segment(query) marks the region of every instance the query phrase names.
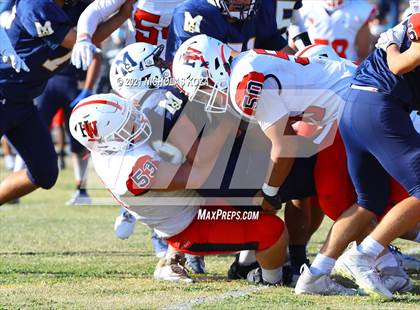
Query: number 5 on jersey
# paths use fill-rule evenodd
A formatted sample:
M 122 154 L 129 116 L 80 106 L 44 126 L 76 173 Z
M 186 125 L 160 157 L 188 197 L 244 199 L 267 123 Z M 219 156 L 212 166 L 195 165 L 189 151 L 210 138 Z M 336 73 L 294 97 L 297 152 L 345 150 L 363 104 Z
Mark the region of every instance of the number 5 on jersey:
M 126 182 L 127 188 L 130 192 L 136 196 L 141 195 L 147 192 L 151 188 L 153 181 L 156 176 L 157 170 L 157 161 L 153 160 L 151 156 L 145 155 L 138 158 Z

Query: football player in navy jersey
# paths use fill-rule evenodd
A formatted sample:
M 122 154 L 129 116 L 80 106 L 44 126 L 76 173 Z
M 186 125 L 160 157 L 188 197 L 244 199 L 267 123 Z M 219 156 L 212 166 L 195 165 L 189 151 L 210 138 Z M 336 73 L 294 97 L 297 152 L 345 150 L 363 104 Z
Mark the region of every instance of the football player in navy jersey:
M 256 47 L 271 50 L 285 50 L 289 52 L 294 52 L 288 45 L 287 40 L 282 36 L 290 23 L 294 10 L 298 10 L 302 5 L 302 1 L 245 0 L 187 0 L 179 5 L 175 10 L 169 30 L 166 48 L 166 61 L 172 61 L 176 51 L 182 43 L 191 37 L 200 34 L 205 34 L 226 43 L 239 52 Z M 307 262 L 306 251 L 306 243 L 310 237 L 308 210 L 310 206 L 308 197 L 313 194 L 308 180 L 306 193 L 302 193 L 301 199 L 292 201 L 286 204 L 287 211 L 286 222 L 289 228 L 297 227 L 306 229 L 304 233 L 301 229 L 291 229 L 289 249 L 293 271 L 297 275 L 286 282 L 296 282 L 300 266 Z M 221 189 L 200 191 L 203 196 L 232 196 L 239 197 L 243 195 L 252 196 L 259 190 L 230 190 L 229 185 L 241 148 L 247 125 L 244 123 L 236 141 L 223 179 Z M 230 279 L 246 278 L 248 271 L 257 268 L 255 256 L 252 252 L 244 252 L 237 256 L 228 273 Z M 166 113 L 166 121 L 165 128 L 171 129 L 182 110 L 181 108 L 177 113 Z M 297 46 L 305 46 L 311 43 L 306 32 L 292 39 Z M 265 148 L 258 150 L 247 150 L 250 159 L 259 157 L 264 158 Z M 309 159 L 299 159 L 300 164 L 306 165 L 312 170 L 314 159 Z M 172 94 L 182 97 L 177 90 L 171 89 Z
M 66 130 L 70 133 L 68 130 L 68 121 L 73 107 L 81 100 L 92 95 L 94 86 L 101 69 L 101 58 L 100 54 L 95 54 L 94 59 L 86 74 L 83 70 L 78 70 L 69 64 L 62 70 L 48 81 L 47 85 L 42 95 L 36 98 L 36 104 L 44 123 L 48 126 L 56 113 L 60 108 L 64 108 L 64 119 Z M 70 205 L 90 204 L 91 200 L 86 190 L 87 171 L 89 158 L 88 154 L 85 148 L 70 135 L 70 141 L 70 149 L 72 153 L 74 175 L 76 183 L 76 190 L 71 199 L 65 204 Z M 79 89 L 80 82 L 84 82 L 82 89 Z
M 358 240 L 376 216 L 384 212 L 388 199 L 389 191 L 388 174 L 395 178 L 404 188 L 410 196 L 394 206 L 371 232 L 359 245 L 355 245 L 341 257 L 336 268 L 340 273 L 350 275 L 361 288 L 369 294 L 387 299 L 393 298 L 392 290 L 376 271 L 374 263 L 391 241 L 403 235 L 415 227 L 420 222 L 420 138 L 410 118 L 410 113 L 420 109 L 420 13 L 416 13 L 402 23 L 382 34 L 374 52 L 361 64 L 354 77 L 340 124 L 340 131 L 346 146 L 348 169 L 357 194 L 357 203 L 344 212 L 333 226 L 328 240 L 315 259 L 310 270 L 306 268 L 297 285 L 297 293 L 315 293 L 317 281 L 324 275 L 329 275 L 338 257 L 352 240 Z M 420 1 L 409 1 L 414 12 L 420 12 Z
M 205 34 L 221 41 L 227 43 L 237 51 L 244 51 L 254 47 L 272 50 L 281 50 L 287 46 L 287 41 L 282 35 L 284 32 L 284 26 L 280 29 L 283 19 L 289 19 L 292 15 L 293 10 L 289 10 L 277 8 L 279 2 L 287 2 L 285 1 L 261 0 L 238 0 L 234 1 L 218 0 L 187 0 L 176 8 L 169 31 L 166 50 L 166 60 L 171 62 L 176 51 L 183 42 L 194 35 L 201 34 Z M 293 9 L 299 9 L 302 5 L 301 1 L 287 1 L 294 3 Z M 283 16 L 276 17 L 277 12 Z
M 71 49 L 76 40 L 76 32 L 72 29 L 76 24 L 82 4 L 75 0 L 18 0 L 13 21 L 6 31 L 16 52 L 25 62 L 31 72 L 22 71 L 18 73 L 8 64 L 0 64 L 0 129 L 0 136 L 5 135 L 22 157 L 28 168 L 14 173 L 5 178 L 0 185 L 0 204 L 13 200 L 31 192 L 39 187 L 49 189 L 55 184 L 58 175 L 57 158 L 48 129 L 43 123 L 37 110 L 33 103 L 33 99 L 41 94 L 46 85 L 48 79 L 67 64 L 71 54 Z M 101 25 L 95 36 L 95 43 L 99 43 L 118 27 L 120 19 L 126 19 L 127 10 L 123 8 L 120 12 L 111 19 Z

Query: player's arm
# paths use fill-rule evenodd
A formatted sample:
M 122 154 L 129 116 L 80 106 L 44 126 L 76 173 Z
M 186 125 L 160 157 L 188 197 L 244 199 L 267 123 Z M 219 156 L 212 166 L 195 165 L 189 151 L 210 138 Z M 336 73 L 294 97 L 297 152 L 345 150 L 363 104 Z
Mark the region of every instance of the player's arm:
M 394 44 L 390 45 L 387 49 L 387 58 L 388 66 L 392 73 L 396 75 L 402 75 L 411 71 L 412 71 L 420 65 L 420 42 L 412 42 L 411 47 L 406 51 L 400 54 L 400 48 Z
M 356 37 L 356 47 L 358 55 L 358 61 L 361 62 L 368 56 L 371 51 L 371 47 L 372 37 L 371 32 L 369 26 L 369 24 L 365 24 L 359 31 Z
M 168 137 L 168 141 L 175 146 L 185 155 L 187 160 L 197 166 L 205 166 L 214 158 L 218 156 L 220 148 L 225 142 L 228 137 L 238 128 L 239 123 L 239 119 L 233 117 L 230 113 L 216 114 L 212 114 L 212 120 L 208 119 L 207 115 L 203 110 L 201 105 L 193 102 L 189 102 L 176 122 Z M 191 151 L 200 147 L 207 147 L 206 151 L 199 152 Z M 202 135 L 199 139 L 199 131 L 203 131 Z M 221 131 L 222 135 L 218 135 Z
M 92 38 L 93 44 L 98 45 L 107 38 L 118 28 L 122 25 L 127 18 L 126 5 L 125 3 L 119 12 L 103 23 L 99 25 L 97 29 Z M 72 49 L 76 42 L 77 37 L 77 33 L 75 30 L 71 29 L 64 38 L 60 45 L 61 46 L 70 49 Z M 127 7 L 129 8 L 131 4 L 128 1 Z
M 92 95 L 93 93 L 93 89 L 100 74 L 102 61 L 102 55 L 101 53 L 97 53 L 93 56 L 93 60 L 87 71 L 86 77 L 83 88 L 80 92 L 78 96 L 70 103 L 70 107 L 72 108 L 77 105 L 78 102 Z
M 130 1 L 126 1 L 120 5 L 122 3 L 115 1 L 111 6 L 105 7 L 111 11 L 115 7 L 119 7 L 119 11 L 113 16 L 102 23 L 98 26 L 97 22 L 90 22 L 91 18 L 87 20 L 87 13 L 82 22 L 79 19 L 77 34 L 69 33 L 67 46 L 71 46 L 73 49 L 71 61 L 77 68 L 83 68 L 83 70 L 87 70 L 92 61 L 93 57 L 97 50 L 97 46 L 107 38 L 127 20 L 131 15 L 133 9 L 131 0 Z M 99 20 L 105 20 L 108 15 L 106 9 L 102 16 Z M 84 25 L 79 28 L 79 24 Z M 93 5 L 96 1 L 95 2 L 90 5 Z M 105 1 L 102 5 L 106 3 Z M 88 13 L 92 11 L 91 9 Z
M 77 37 L 80 38 L 87 37 L 92 38 L 94 33 L 97 29 L 98 25 L 104 22 L 120 9 L 120 8 L 127 0 L 94 0 L 82 13 L 78 21 L 77 28 Z
M 231 121 L 230 116 L 227 116 L 221 121 L 219 125 L 206 136 L 201 139 L 197 147 L 193 147 L 188 151 L 187 158 L 201 158 L 201 162 L 198 164 L 194 161 L 187 161 L 180 165 L 175 165 L 163 162 L 159 163 L 159 172 L 154 182 L 154 188 L 159 188 L 166 191 L 182 190 L 186 188 L 195 189 L 200 188 L 207 179 L 211 172 L 217 160 L 219 152 L 220 152 L 228 136 L 227 132 L 231 132 L 236 125 L 236 123 Z
M 382 44 L 381 48 L 386 47 L 388 67 L 396 75 L 401 75 L 410 72 L 420 65 L 420 13 L 417 13 L 410 16 L 407 22 L 407 33 L 412 43 L 409 49 L 402 53 L 400 51 L 400 47 L 402 40 L 401 36 L 405 35 L 405 27 L 401 24 L 381 35 L 377 45 Z
M 294 10 L 290 25 L 288 29 L 289 37 L 289 44 L 290 48 L 294 51 L 299 51 L 312 44 L 307 31 L 301 14 L 299 10 Z

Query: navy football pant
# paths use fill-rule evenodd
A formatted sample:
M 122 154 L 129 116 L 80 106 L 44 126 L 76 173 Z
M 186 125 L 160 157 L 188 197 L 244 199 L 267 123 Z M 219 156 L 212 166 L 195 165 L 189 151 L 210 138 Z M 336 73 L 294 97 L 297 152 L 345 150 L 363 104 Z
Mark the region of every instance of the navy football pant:
M 0 136 L 5 135 L 21 156 L 26 164 L 28 169 L 28 176 L 33 183 L 38 186 L 47 189 L 52 188 L 57 179 L 58 175 L 57 156 L 51 138 L 50 132 L 41 119 L 37 109 L 31 101 L 19 103 L 12 102 L 4 99 L 4 103 L 0 102 Z
M 64 110 L 66 130 L 70 138 L 70 147 L 72 152 L 79 154 L 84 152 L 85 148 L 76 140 L 73 137 L 70 133 L 68 127 L 68 123 L 72 110 L 70 103 L 79 95 L 78 82 L 72 76 L 56 75 L 49 80 L 44 91 L 40 96 L 36 98 L 36 103 L 42 118 L 47 126 L 49 126 L 56 112 L 62 107 Z
M 378 215 L 382 214 L 386 206 L 389 195 L 389 189 L 388 174 L 395 178 L 407 191 L 410 195 L 420 199 L 420 136 L 416 131 L 410 118 L 410 110 L 399 100 L 387 94 L 352 89 L 346 103 L 340 125 L 340 131 L 346 147 L 348 169 L 358 197 L 357 203 L 364 208 L 373 212 Z

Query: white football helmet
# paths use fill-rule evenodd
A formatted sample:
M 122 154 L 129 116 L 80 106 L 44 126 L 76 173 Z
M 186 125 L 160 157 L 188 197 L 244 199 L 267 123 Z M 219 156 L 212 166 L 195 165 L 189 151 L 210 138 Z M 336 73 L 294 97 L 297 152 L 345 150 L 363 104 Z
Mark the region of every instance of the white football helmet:
M 260 0 L 208 0 L 208 2 L 215 6 L 219 8 L 223 14 L 235 19 L 244 20 L 256 14 L 257 11 L 260 4 Z
M 170 71 L 160 56 L 164 49 L 163 45 L 156 46 L 146 43 L 134 43 L 121 50 L 113 60 L 110 71 L 110 79 L 111 85 L 114 91 L 121 96 L 127 99 L 141 92 L 145 92 L 149 89 L 158 87 L 169 84 L 170 75 Z
M 324 0 L 324 7 L 328 10 L 334 10 L 338 9 L 343 5 L 345 1 L 343 0 Z
M 215 113 L 222 113 L 226 111 L 229 100 L 228 92 L 230 71 L 230 64 L 233 58 L 233 50 L 227 45 L 216 39 L 203 35 L 197 35 L 184 42 L 176 52 L 173 62 L 172 72 L 177 86 L 182 92 L 188 96 L 189 100 L 201 103 L 205 105 L 205 111 Z
M 97 94 L 89 97 L 79 102 L 74 108 L 70 117 L 69 124 L 71 134 L 75 139 L 90 151 L 105 154 L 109 154 L 128 149 L 130 147 L 136 147 L 146 142 L 150 137 L 152 132 L 150 123 L 146 116 L 142 113 L 130 102 L 114 94 Z
M 323 56 L 333 60 L 339 61 L 343 60 L 342 59 L 335 51 L 331 46 L 322 44 L 312 44 L 297 52 L 296 52 L 295 56 L 302 57 L 306 57 Z

